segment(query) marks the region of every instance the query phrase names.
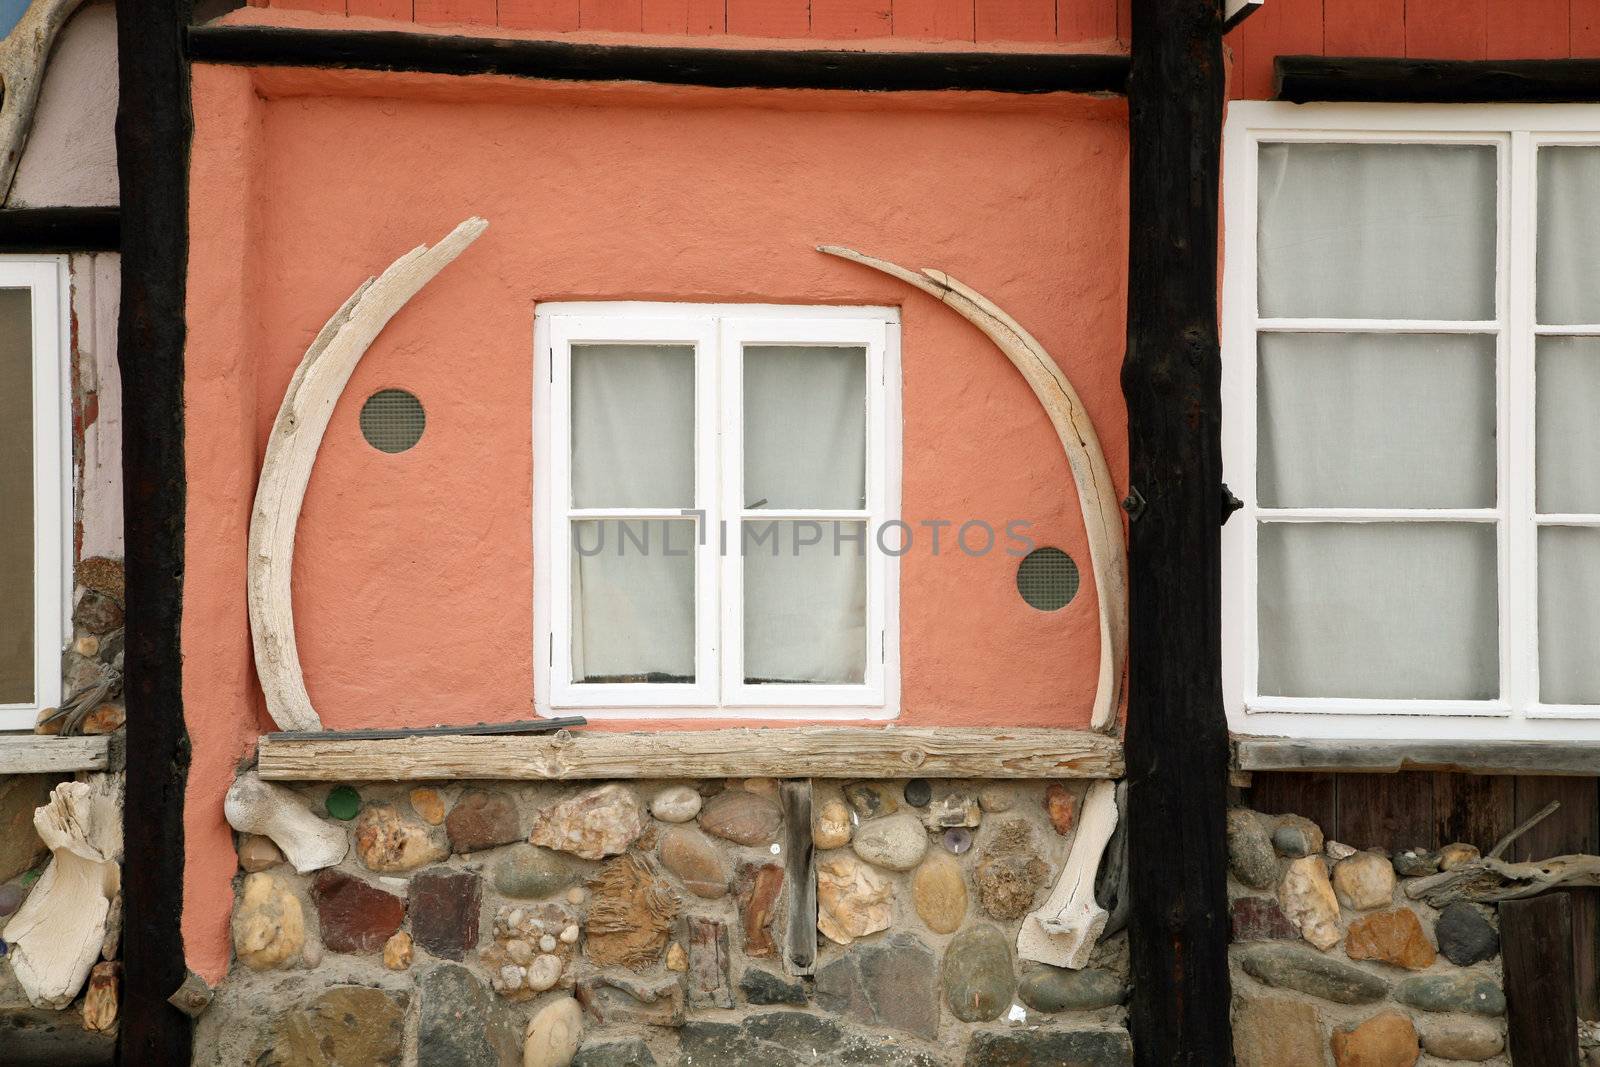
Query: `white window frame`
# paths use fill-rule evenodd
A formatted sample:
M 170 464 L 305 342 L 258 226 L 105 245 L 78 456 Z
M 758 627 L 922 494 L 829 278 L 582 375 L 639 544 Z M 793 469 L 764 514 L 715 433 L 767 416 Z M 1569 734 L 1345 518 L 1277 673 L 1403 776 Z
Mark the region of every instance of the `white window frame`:
M 596 302 L 550 302 L 536 308 L 534 433 L 535 705 L 543 717 L 575 713 L 596 719 L 718 719 L 881 720 L 899 713 L 899 557 L 877 549 L 879 528 L 899 520 L 901 463 L 899 312 L 892 307 Z M 571 680 L 570 525 L 573 518 L 683 518 L 681 509 L 576 509 L 563 505 L 570 500 L 570 353 L 572 344 L 626 342 L 695 345 L 695 505 L 707 534 L 696 545 L 696 682 L 576 684 Z M 742 349 L 748 344 L 864 346 L 867 353 L 867 506 L 865 510 L 745 509 L 742 497 Z M 861 685 L 745 684 L 741 674 L 743 558 L 738 551 L 743 520 L 866 520 L 867 650 L 865 681 Z
M 33 358 L 32 405 L 33 431 L 34 655 L 34 700 L 29 703 L 0 703 L 0 730 L 32 730 L 42 709 L 58 705 L 62 697 L 62 650 L 70 635 L 71 561 L 71 505 L 70 378 L 67 257 L 0 255 L 0 288 L 25 288 L 31 290 Z
M 1600 145 L 1600 105 L 1387 105 L 1238 102 L 1230 105 L 1224 137 L 1225 262 L 1223 288 L 1222 442 L 1226 483 L 1244 506 L 1223 526 L 1222 660 L 1224 697 L 1231 729 L 1240 734 L 1328 738 L 1562 740 L 1600 737 L 1600 706 L 1543 705 L 1538 699 L 1536 527 L 1547 524 L 1600 526 L 1600 516 L 1537 516 L 1534 510 L 1534 351 L 1538 335 L 1600 335 L 1600 325 L 1541 327 L 1535 323 L 1537 148 L 1547 145 Z M 1499 698 L 1486 701 L 1275 697 L 1257 693 L 1257 530 L 1261 521 L 1494 521 L 1498 540 Z M 1257 315 L 1257 174 L 1260 144 L 1287 141 L 1492 145 L 1498 152 L 1495 318 L 1476 323 L 1393 320 L 1269 319 Z M 1496 507 L 1479 509 L 1259 508 L 1256 498 L 1256 395 L 1258 335 L 1276 330 L 1475 334 L 1496 337 Z

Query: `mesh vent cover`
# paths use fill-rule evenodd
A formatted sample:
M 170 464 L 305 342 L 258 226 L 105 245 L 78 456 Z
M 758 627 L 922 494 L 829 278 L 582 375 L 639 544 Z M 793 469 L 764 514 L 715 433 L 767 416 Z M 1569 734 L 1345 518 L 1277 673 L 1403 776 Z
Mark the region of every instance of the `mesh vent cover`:
M 1071 557 L 1062 550 L 1051 547 L 1042 547 L 1031 552 L 1020 562 L 1017 573 L 1017 585 L 1020 595 L 1027 604 L 1041 611 L 1055 611 L 1064 607 L 1075 597 L 1080 585 L 1079 569 Z
M 362 407 L 359 420 L 361 432 L 368 443 L 378 450 L 388 453 L 404 452 L 414 446 L 423 434 L 426 420 L 424 410 L 418 398 L 410 392 L 399 389 L 383 389 L 370 396 Z

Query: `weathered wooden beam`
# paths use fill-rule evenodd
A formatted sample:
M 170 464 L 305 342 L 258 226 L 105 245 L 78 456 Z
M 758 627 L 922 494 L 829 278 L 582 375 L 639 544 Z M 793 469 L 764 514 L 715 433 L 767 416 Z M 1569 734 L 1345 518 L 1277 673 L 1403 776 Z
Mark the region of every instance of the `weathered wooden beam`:
M 1299 103 L 1323 101 L 1421 103 L 1600 102 L 1600 59 L 1480 60 L 1447 60 L 1371 57 L 1278 56 L 1275 62 L 1276 98 Z
M 785 972 L 791 975 L 810 975 L 814 973 L 817 950 L 817 906 L 812 834 L 812 786 L 809 779 L 782 782 L 780 797 L 784 818 L 784 835 L 785 925 L 783 933 L 783 964 Z
M 80 771 L 102 771 L 119 769 L 121 746 L 117 744 L 114 758 L 112 738 L 108 736 L 77 736 L 71 737 L 24 735 L 0 735 L 0 775 L 47 773 L 70 773 Z
M 1236 765 L 1242 771 L 1288 771 L 1367 773 L 1396 773 L 1404 771 L 1439 771 L 1485 775 L 1600 776 L 1600 742 L 1576 741 L 1480 741 L 1304 740 L 1281 738 L 1239 738 L 1236 742 Z
M 125 976 L 119 1042 L 120 1063 L 183 1064 L 191 1060 L 192 1022 L 166 999 L 187 977 L 181 929 L 185 845 L 183 813 L 190 747 L 184 720 L 181 634 L 185 528 L 184 361 L 188 235 L 188 185 L 191 136 L 190 73 L 182 44 L 191 13 L 189 0 L 117 0 L 119 95 L 116 134 L 122 227 L 121 290 L 118 347 L 123 399 L 122 437 L 126 556 L 126 648 L 125 695 L 128 712 L 125 847 L 131 862 L 123 882 L 125 917 L 122 942 Z
M 786 729 L 635 733 L 588 732 L 547 736 L 481 737 L 431 737 L 370 741 L 284 740 L 271 733 L 260 738 L 258 771 L 263 779 L 285 781 L 395 781 L 469 779 L 550 780 L 597 778 L 769 777 L 1116 778 L 1123 770 L 1120 741 L 1092 731 L 1020 729 L 806 727 Z
M 1576 1067 L 1579 1063 L 1576 980 L 1573 947 L 1571 900 L 1566 894 L 1558 893 L 1531 899 L 1505 902 L 1499 906 L 1500 927 L 1508 1021 L 1508 1041 L 1511 1060 L 1517 1064 L 1536 1064 L 1542 1067 Z
M 120 210 L 116 207 L 49 207 L 45 208 L 0 208 L 0 253 L 81 252 L 117 251 L 120 244 Z
M 1129 84 L 1130 194 L 1128 345 L 1122 376 L 1129 425 L 1130 527 L 1130 635 L 1127 728 L 1131 994 L 1129 1025 L 1139 1067 L 1231 1063 L 1225 820 L 1229 750 L 1220 679 L 1220 528 L 1224 517 L 1220 437 L 1220 353 L 1217 329 L 1218 195 L 1224 81 L 1220 5 L 1214 0 L 1132 0 L 1132 71 Z
M 974 90 L 1030 94 L 1056 92 L 1122 93 L 1129 68 L 1126 56 L 1076 53 L 777 50 L 612 45 L 383 31 L 310 30 L 260 26 L 200 26 L 190 31 L 190 51 L 194 61 L 251 66 L 300 66 L 465 75 L 494 74 L 546 80 L 599 82 L 626 81 L 705 87 L 876 91 Z

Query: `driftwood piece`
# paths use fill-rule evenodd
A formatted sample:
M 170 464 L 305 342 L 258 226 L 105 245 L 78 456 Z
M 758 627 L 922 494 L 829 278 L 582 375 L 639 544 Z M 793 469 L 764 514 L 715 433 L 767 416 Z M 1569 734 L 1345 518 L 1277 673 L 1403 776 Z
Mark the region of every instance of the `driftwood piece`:
M 291 379 L 268 439 L 252 513 L 247 567 L 249 612 L 256 665 L 270 716 L 281 729 L 318 730 L 322 727 L 306 690 L 296 644 L 291 591 L 295 533 L 311 471 L 334 408 L 358 362 L 390 319 L 423 287 L 482 233 L 488 222 L 476 217 L 465 220 L 432 248 L 422 245 L 403 255 L 375 279 L 365 281 L 324 326 L 307 351 Z
M 39 1008 L 63 1009 L 72 1003 L 100 956 L 111 902 L 120 888 L 120 868 L 113 858 L 121 846 L 121 813 L 111 799 L 117 796 L 113 783 L 97 782 L 65 782 L 53 789 L 50 801 L 35 811 L 33 826 L 53 856 L 40 880 L 1 934 L 9 944 L 12 969 L 32 1004 Z
M 1451 870 L 1406 882 L 1405 889 L 1407 896 L 1436 908 L 1458 901 L 1485 903 L 1528 898 L 1553 889 L 1600 886 L 1600 855 L 1574 854 L 1555 857 L 1535 862 L 1511 863 L 1488 857 L 1473 861 Z
M 784 817 L 785 928 L 783 935 L 783 965 L 786 973 L 797 976 L 814 974 L 817 951 L 817 909 L 812 828 L 812 785 L 809 779 L 782 782 L 780 796 Z
M 1100 861 L 1118 821 L 1115 782 L 1093 782 L 1086 797 L 1069 856 L 1051 895 L 1043 906 L 1025 917 L 1018 935 L 1017 948 L 1019 957 L 1056 966 L 1080 969 L 1088 964 L 1090 955 L 1110 916 L 1096 901 L 1094 888 Z
M 35 114 L 50 52 L 60 31 L 82 5 L 83 0 L 32 0 L 16 24 L 0 44 L 0 93 L 4 94 L 0 107 L 0 204 L 7 201 Z
M 300 874 L 335 865 L 343 860 L 348 850 L 348 840 L 344 829 L 316 817 L 293 791 L 261 780 L 255 772 L 247 771 L 238 776 L 226 795 L 224 812 L 229 824 L 238 831 L 267 837 L 277 845 Z
M 1073 475 L 1088 541 L 1097 595 L 1101 652 L 1097 690 L 1090 721 L 1094 730 L 1112 730 L 1120 703 L 1128 636 L 1127 591 L 1127 555 L 1118 495 L 1089 414 L 1068 378 L 1042 345 L 1009 315 L 982 295 L 941 271 L 926 268 L 919 273 L 841 246 L 820 246 L 819 250 L 887 273 L 945 303 L 989 337 L 1021 373 L 1045 409 L 1061 443 Z
M 271 733 L 260 738 L 258 771 L 265 780 L 340 782 L 475 779 L 542 780 L 728 777 L 897 778 L 1116 778 L 1123 772 L 1122 747 L 1118 739 L 1091 731 L 1026 728 L 799 727 L 767 730 L 739 729 L 650 733 L 593 733 L 503 737 L 430 737 L 385 741 L 283 740 Z

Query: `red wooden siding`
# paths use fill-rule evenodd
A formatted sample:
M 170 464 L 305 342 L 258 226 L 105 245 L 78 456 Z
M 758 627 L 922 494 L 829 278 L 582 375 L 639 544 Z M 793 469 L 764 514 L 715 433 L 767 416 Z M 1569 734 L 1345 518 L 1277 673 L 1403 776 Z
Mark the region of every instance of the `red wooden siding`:
M 1273 62 L 1277 55 L 1308 54 L 1463 59 L 1520 59 L 1600 57 L 1600 0 L 1266 0 L 1265 6 L 1227 37 L 1235 61 L 1229 94 L 1236 99 L 1262 99 L 1271 97 Z

